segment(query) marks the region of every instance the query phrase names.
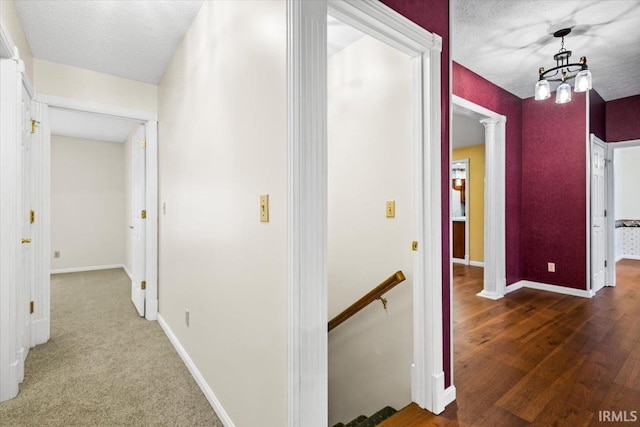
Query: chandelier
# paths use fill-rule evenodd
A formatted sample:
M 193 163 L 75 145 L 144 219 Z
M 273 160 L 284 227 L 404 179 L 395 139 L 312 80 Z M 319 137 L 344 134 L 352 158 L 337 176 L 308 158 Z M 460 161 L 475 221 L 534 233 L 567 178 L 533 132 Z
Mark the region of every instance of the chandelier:
M 542 67 L 539 70 L 539 79 L 535 86 L 535 100 L 544 100 L 550 98 L 551 94 L 551 90 L 549 82 L 561 82 L 556 91 L 556 98 L 555 102 L 560 104 L 570 102 L 571 100 L 571 88 L 567 81 L 575 78 L 574 92 L 585 92 L 592 89 L 592 78 L 591 73 L 588 69 L 586 56 L 581 57 L 579 63 L 569 63 L 572 52 L 564 48 L 564 37 L 571 32 L 570 27 L 556 31 L 553 35 L 557 38 L 561 38 L 561 49 L 553 56 L 556 62 L 556 66 L 547 70 Z

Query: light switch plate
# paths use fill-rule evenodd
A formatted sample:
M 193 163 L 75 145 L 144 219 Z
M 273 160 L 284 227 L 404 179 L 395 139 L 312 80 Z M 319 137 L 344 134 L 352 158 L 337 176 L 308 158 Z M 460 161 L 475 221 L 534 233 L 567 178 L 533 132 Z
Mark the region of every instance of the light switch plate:
M 267 194 L 265 195 L 261 195 L 260 198 L 260 221 L 263 222 L 269 222 L 269 195 Z
M 395 201 L 393 200 L 391 200 L 386 202 L 386 217 L 389 218 L 395 218 Z
M 549 262 L 548 263 L 548 272 L 553 272 L 557 271 L 555 269 L 555 263 Z

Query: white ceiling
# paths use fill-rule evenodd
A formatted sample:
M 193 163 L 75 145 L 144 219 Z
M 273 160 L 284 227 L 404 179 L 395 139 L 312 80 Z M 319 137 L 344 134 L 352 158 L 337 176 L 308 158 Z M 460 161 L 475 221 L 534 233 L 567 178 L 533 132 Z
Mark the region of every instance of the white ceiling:
M 565 37 L 565 48 L 573 52 L 571 59 L 577 62 L 581 56 L 586 56 L 593 76 L 593 86 L 606 101 L 640 94 L 640 0 L 452 0 L 452 56 L 453 60 L 521 98 L 532 97 L 539 67 L 551 68 L 556 65 L 553 56 L 560 48 L 560 40 L 553 37 L 555 31 L 562 28 L 572 28 L 572 33 Z
M 202 0 L 194 1 L 182 0 L 178 1 L 156 0 L 134 1 L 110 0 L 37 0 L 16 0 L 16 6 L 33 53 L 36 58 L 61 63 L 149 83 L 157 84 L 201 6 Z
M 454 111 L 451 128 L 452 132 L 452 148 L 459 148 L 481 144 L 485 144 L 485 131 L 484 127 L 477 118 Z
M 135 121 L 98 115 L 70 110 L 51 108 L 50 111 L 51 134 L 53 135 L 120 143 L 125 142 L 128 136 L 134 128 L 141 124 Z
M 331 16 L 327 16 L 327 53 L 329 57 L 333 55 L 363 37 L 365 34 Z

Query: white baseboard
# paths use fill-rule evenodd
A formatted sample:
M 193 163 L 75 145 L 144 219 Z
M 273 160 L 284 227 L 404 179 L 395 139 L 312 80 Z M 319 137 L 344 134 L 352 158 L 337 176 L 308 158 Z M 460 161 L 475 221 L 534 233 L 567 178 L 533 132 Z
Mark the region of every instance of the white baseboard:
M 475 261 L 471 260 L 470 262 L 469 260 L 469 265 L 476 267 L 484 267 L 484 262 L 482 261 Z
M 625 256 L 623 255 L 618 255 L 617 257 L 616 255 L 615 262 L 616 263 L 621 260 L 625 258 Z
M 452 262 L 455 263 L 461 264 L 468 265 L 468 263 L 465 259 L 453 258 L 452 257 Z
M 640 255 L 628 255 L 624 254 L 626 255 L 622 255 L 618 258 L 616 258 L 616 262 L 622 259 L 639 260 L 640 260 Z
M 110 265 L 91 266 L 83 267 L 68 268 L 60 269 L 52 269 L 49 274 L 56 274 L 67 273 L 80 272 L 109 269 L 124 268 L 124 264 L 114 264 Z
M 32 346 L 39 345 L 45 343 L 49 340 L 50 334 L 50 322 L 49 317 L 45 319 L 40 319 L 32 322 L 32 331 L 34 332 L 34 336 L 32 338 Z
M 594 294 L 592 291 L 578 289 L 555 285 L 525 280 L 522 280 L 511 285 L 507 288 L 506 293 L 512 292 L 514 290 L 522 288 L 527 288 L 540 290 L 563 294 L 587 298 L 592 298 Z
M 511 292 L 515 291 L 524 287 L 524 281 L 518 281 L 505 287 L 505 295 Z
M 235 427 L 235 426 L 228 414 L 224 409 L 212 390 L 190 357 L 169 326 L 159 313 L 157 317 L 158 322 L 187 367 L 189 371 L 205 396 L 213 409 L 225 427 Z
M 456 400 L 456 389 L 454 385 L 450 386 L 444 390 L 444 402 L 445 406 L 449 405 L 451 403 Z
M 504 297 L 505 296 L 496 292 L 489 292 L 483 289 L 482 291 L 476 294 L 477 296 L 493 300 L 498 300 Z
M 126 264 L 123 264 L 122 267 L 129 278 L 129 279 L 133 281 L 132 274 L 128 268 L 127 268 Z

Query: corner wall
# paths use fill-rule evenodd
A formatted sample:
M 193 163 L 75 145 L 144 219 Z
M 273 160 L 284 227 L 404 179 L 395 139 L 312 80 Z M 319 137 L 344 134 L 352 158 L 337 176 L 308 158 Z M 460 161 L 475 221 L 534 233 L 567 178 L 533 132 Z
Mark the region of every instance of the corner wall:
M 159 311 L 235 425 L 275 427 L 287 426 L 287 192 L 286 3 L 282 1 L 213 1 L 204 3 L 159 84 L 159 205 L 166 203 L 166 212 L 159 211 Z M 259 199 L 262 194 L 270 195 L 270 223 L 261 223 L 259 217 Z M 190 326 L 185 323 L 185 309 L 190 310 Z
M 606 142 L 619 142 L 629 140 L 640 139 L 640 106 L 640 95 L 637 95 L 606 102 Z
M 556 104 L 553 97 L 544 101 L 535 101 L 533 97 L 523 100 L 522 157 L 522 255 L 525 260 L 523 279 L 532 281 L 586 290 L 586 207 L 587 153 L 586 149 L 587 121 L 587 94 L 574 92 L 572 101 L 566 104 Z M 547 272 L 547 262 L 556 263 L 556 272 Z
M 51 153 L 51 269 L 56 270 L 119 265 L 123 264 L 125 256 L 125 190 L 124 145 L 118 143 L 52 136 Z M 54 251 L 60 251 L 60 258 L 53 258 Z

